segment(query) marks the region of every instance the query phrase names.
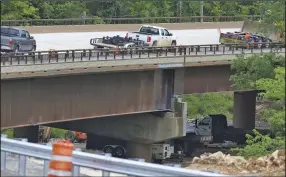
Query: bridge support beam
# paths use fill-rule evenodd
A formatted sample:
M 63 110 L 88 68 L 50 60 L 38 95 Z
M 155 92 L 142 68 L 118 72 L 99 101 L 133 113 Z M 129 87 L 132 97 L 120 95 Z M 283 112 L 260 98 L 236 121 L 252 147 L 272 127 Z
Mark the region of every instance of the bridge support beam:
M 13 137 L 16 138 L 27 138 L 28 140 L 28 142 L 36 143 L 38 142 L 38 138 L 39 126 L 26 126 L 28 127 L 24 127 L 14 128 L 13 131 Z
M 255 90 L 251 91 L 242 91 L 234 92 L 234 113 L 233 126 L 236 128 L 240 128 L 247 129 L 251 130 L 255 128 L 255 121 L 256 103 L 256 99 L 257 91 Z
M 102 118 L 98 118 L 74 121 L 49 124 L 47 126 L 66 129 L 76 131 L 84 132 L 88 134 L 87 145 L 86 144 L 87 149 L 102 149 L 106 145 L 115 145 L 115 144 L 124 146 L 129 152 L 131 157 L 143 158 L 147 161 L 151 161 L 151 144 L 186 135 L 185 123 L 187 116 L 187 105 L 178 98 L 174 98 L 171 107 L 176 111 L 167 113 L 165 112 L 157 112 L 127 115 L 115 116 Z

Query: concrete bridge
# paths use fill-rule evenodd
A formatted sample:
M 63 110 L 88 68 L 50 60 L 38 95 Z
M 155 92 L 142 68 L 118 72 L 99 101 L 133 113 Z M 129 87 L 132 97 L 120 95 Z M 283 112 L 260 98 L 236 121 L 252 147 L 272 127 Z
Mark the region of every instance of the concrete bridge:
M 44 64 L 40 65 L 34 64 L 18 66 L 12 66 L 1 67 L 1 128 L 14 128 L 14 137 L 27 137 L 30 142 L 37 142 L 38 125 L 44 125 L 88 133 L 88 145 L 92 146 L 99 139 L 95 136 L 109 137 L 126 141 L 131 152 L 131 156 L 149 159 L 151 150 L 151 143 L 157 142 L 177 137 L 184 136 L 186 132 L 184 127 L 187 116 L 187 105 L 173 96 L 185 94 L 232 91 L 230 80 L 230 62 L 235 59 L 236 55 L 227 55 L 203 56 L 188 56 L 172 58 L 124 60 L 79 62 L 69 63 Z M 254 128 L 256 92 L 236 92 L 234 103 L 234 126 L 242 128 Z M 133 151 L 135 148 L 141 151 Z

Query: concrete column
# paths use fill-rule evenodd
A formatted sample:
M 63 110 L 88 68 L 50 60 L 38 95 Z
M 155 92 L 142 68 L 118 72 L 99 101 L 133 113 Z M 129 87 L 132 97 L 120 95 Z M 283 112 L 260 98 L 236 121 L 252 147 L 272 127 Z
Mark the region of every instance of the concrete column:
M 234 92 L 234 107 L 233 105 L 234 111 L 234 115 L 233 126 L 236 128 L 240 128 L 247 129 L 251 130 L 255 128 L 255 119 L 256 103 L 256 99 L 257 91 L 253 90 L 255 91 L 244 91 Z
M 27 138 L 28 140 L 28 142 L 37 143 L 38 141 L 39 126 L 26 126 L 28 127 L 24 127 L 14 128 L 13 131 L 13 137 L 16 138 Z
M 127 144 L 126 148 L 128 155 L 128 157 L 133 158 L 140 158 L 145 159 L 146 162 L 151 162 L 152 156 L 152 144 L 145 144 L 132 142 L 128 141 Z

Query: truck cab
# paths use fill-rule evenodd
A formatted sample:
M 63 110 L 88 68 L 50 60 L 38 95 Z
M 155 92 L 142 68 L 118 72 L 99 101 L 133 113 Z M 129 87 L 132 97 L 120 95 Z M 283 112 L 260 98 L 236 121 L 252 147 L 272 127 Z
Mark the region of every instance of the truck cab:
M 162 27 L 146 25 L 142 25 L 139 30 L 138 32 L 130 32 L 126 33 L 126 38 L 130 38 L 144 41 L 146 43 L 150 45 L 148 46 L 159 47 L 176 46 L 177 44 L 176 38 L 173 34 L 168 31 L 168 29 Z

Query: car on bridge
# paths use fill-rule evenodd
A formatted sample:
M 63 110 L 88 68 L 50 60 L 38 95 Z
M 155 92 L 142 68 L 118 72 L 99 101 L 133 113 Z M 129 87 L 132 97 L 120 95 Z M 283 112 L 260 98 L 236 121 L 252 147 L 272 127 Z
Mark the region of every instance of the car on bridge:
M 144 25 L 142 25 L 139 30 L 138 32 L 130 32 L 126 33 L 126 38 L 130 38 L 144 41 L 145 42 L 150 46 L 155 47 L 161 47 L 176 46 L 177 44 L 176 37 L 165 28 L 156 26 Z
M 7 53 L 12 52 L 16 53 L 21 52 L 31 52 L 36 51 L 36 41 L 33 36 L 31 36 L 29 32 L 24 29 L 5 26 L 1 26 L 1 53 Z

